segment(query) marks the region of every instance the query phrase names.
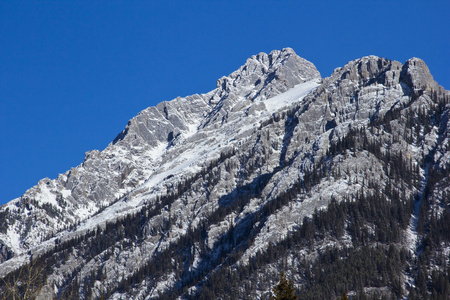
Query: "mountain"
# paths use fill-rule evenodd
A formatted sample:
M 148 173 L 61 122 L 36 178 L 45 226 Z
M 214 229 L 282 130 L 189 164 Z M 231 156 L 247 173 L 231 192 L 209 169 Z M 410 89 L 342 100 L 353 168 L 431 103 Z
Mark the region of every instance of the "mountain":
M 2 206 L 0 210 L 0 276 L 4 277 L 1 292 L 3 297 L 32 291 L 38 298 L 83 299 L 268 299 L 282 271 L 292 280 L 300 299 L 337 299 L 344 292 L 356 299 L 366 297 L 396 297 L 443 299 L 450 296 L 449 263 L 450 243 L 449 121 L 449 92 L 437 84 L 422 59 L 413 58 L 403 63 L 374 56 L 363 57 L 338 68 L 327 78 L 322 78 L 314 65 L 287 48 L 253 56 L 235 72 L 218 80 L 216 89 L 208 93 L 179 98 L 147 108 L 134 117 L 106 149 L 87 152 L 83 163 L 52 180 L 43 179 L 22 196 Z

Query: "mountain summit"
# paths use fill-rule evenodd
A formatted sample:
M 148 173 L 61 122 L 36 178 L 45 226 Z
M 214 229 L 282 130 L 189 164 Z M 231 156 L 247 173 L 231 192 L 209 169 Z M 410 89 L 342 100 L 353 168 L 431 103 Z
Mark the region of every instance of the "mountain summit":
M 314 65 L 287 48 L 253 56 L 235 72 L 217 80 L 217 87 L 209 93 L 178 98 L 147 108 L 134 117 L 106 149 L 87 152 L 83 163 L 52 180 L 43 179 L 22 196 L 0 207 L 0 276 L 4 277 L 1 294 L 8 297 L 24 270 L 40 270 L 39 280 L 29 285 L 20 284 L 22 293 L 29 287 L 41 298 L 76 299 L 268 299 L 282 271 L 291 279 L 301 299 L 336 298 L 345 293 L 356 296 L 445 297 L 450 295 L 448 264 L 449 201 L 448 102 L 450 94 L 435 82 L 425 63 L 416 57 L 402 63 L 374 56 L 363 57 L 336 69 L 330 77 L 322 78 Z

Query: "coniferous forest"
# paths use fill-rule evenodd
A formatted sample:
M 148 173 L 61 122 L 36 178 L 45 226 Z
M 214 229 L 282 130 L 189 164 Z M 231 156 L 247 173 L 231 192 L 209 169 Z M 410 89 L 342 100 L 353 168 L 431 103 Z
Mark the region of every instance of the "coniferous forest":
M 329 139 L 321 144 L 306 138 L 300 143 L 310 145 L 316 154 L 289 151 L 290 144 L 296 140 L 295 131 L 303 116 L 316 101 L 313 96 L 281 113 L 275 113 L 252 131 L 255 140 L 248 138 L 248 152 L 230 146 L 203 165 L 197 172 L 184 176 L 145 204 L 129 213 L 76 234 L 83 224 L 72 224 L 64 230 L 73 234 L 70 238 L 53 240 L 51 245 L 0 280 L 0 299 L 34 299 L 47 288 L 55 299 L 359 299 L 450 299 L 450 166 L 443 158 L 448 152 L 448 129 L 450 96 L 442 90 L 410 90 L 404 92 L 409 99 L 381 114 L 369 115 L 368 122 L 351 123 L 338 133 L 336 120 L 326 122 L 324 129 Z M 286 230 L 283 226 L 284 217 L 302 205 L 308 206 L 312 198 L 327 205 L 317 206 Z M 325 199 L 313 197 L 332 182 L 345 184 L 348 188 L 345 193 L 329 193 Z M 191 211 L 198 221 L 185 226 L 186 221 L 176 207 L 188 207 L 188 197 L 197 199 Z M 272 179 L 287 173 L 290 168 L 299 172 L 289 183 L 278 190 Z M 220 194 L 214 190 L 232 173 L 237 186 Z M 0 232 L 6 232 L 11 216 L 8 211 L 0 212 Z M 364 83 L 368 87 L 385 81 L 384 73 Z M 261 234 L 274 231 L 276 239 L 260 240 Z M 282 137 L 282 145 L 271 141 L 276 130 Z M 44 208 L 50 214 L 59 214 L 58 210 L 47 204 Z M 392 67 L 392 61 L 379 59 L 378 65 Z M 429 146 L 430 135 L 439 136 L 436 144 Z M 157 250 L 145 252 L 150 240 Z M 136 266 L 129 267 L 126 261 L 137 258 Z M 275 163 L 270 162 L 272 152 L 279 154 Z M 354 164 L 361 156 L 367 164 Z M 39 206 L 38 202 L 28 201 L 26 205 Z M 274 168 L 263 168 L 270 163 L 275 164 Z M 304 163 L 296 164 L 302 154 Z M 176 139 L 171 131 L 170 144 Z M 356 95 L 350 102 L 358 104 Z M 116 201 L 128 202 L 126 197 Z M 214 201 L 217 206 L 206 206 Z M 413 150 L 422 154 L 414 156 Z

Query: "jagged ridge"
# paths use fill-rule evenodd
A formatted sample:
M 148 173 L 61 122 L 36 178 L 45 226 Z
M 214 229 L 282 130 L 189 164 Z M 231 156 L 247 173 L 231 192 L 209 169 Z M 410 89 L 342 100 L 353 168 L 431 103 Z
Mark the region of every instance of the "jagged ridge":
M 1 235 L 4 259 L 2 270 L 6 271 L 27 256 L 17 256 L 29 249 L 34 256 L 43 254 L 49 262 L 66 249 L 75 249 L 47 275 L 47 283 L 56 285 L 60 296 L 71 291 L 88 298 L 90 286 L 92 296 L 103 294 L 114 299 L 157 297 L 161 292 L 168 297 L 208 295 L 213 278 L 236 268 L 245 273 L 252 260 L 263 256 L 275 245 L 282 245 L 294 237 L 309 240 L 307 244 L 298 244 L 285 254 L 291 261 L 291 275 L 296 268 L 306 268 L 302 260 L 314 261 L 320 247 L 360 247 L 361 240 L 355 239 L 351 221 L 344 222 L 341 229 L 311 238 L 301 234 L 315 210 L 348 200 L 359 201 L 363 195 L 379 203 L 379 190 L 388 200 L 385 205 L 395 205 L 397 211 L 402 207 L 396 235 L 380 241 L 377 223 L 366 227 L 375 233 L 370 241 L 402 244 L 414 253 L 420 244 L 419 225 L 404 220 L 408 214 L 419 215 L 411 208 L 434 193 L 425 194 L 429 173 L 447 169 L 447 92 L 435 82 L 423 61 L 414 58 L 403 64 L 374 56 L 364 57 L 335 70 L 329 78 L 322 79 L 313 65 L 297 56 L 291 48 L 253 56 L 236 72 L 218 80 L 216 89 L 206 94 L 180 98 L 148 108 L 130 121 L 125 129 L 105 150 L 88 152 L 83 164 L 54 180 L 45 179 L 21 197 L 2 207 L 6 231 Z M 267 274 L 265 284 L 238 293 L 262 297 L 269 289 L 281 259 L 272 257 L 259 270 Z M 434 112 L 434 118 L 423 128 L 414 126 L 414 117 L 421 121 Z M 443 184 L 434 192 L 441 203 L 448 184 Z M 91 272 L 101 272 L 97 281 L 91 280 Z M 349 214 L 355 207 L 345 206 L 339 209 Z M 296 281 L 301 286 L 305 277 L 297 274 Z M 405 284 L 414 274 L 405 274 L 403 278 Z M 429 167 L 434 160 L 441 167 L 436 169 Z M 67 224 L 78 224 L 75 228 L 66 229 Z M 412 176 L 399 177 L 406 170 Z M 168 257 L 180 257 L 171 262 Z M 220 297 L 234 297 L 220 293 Z

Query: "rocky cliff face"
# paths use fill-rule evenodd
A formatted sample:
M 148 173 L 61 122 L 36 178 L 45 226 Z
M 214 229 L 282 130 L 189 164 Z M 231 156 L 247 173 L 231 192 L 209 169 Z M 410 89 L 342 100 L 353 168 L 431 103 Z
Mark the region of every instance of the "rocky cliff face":
M 262 53 L 252 57 L 237 71 L 218 80 L 216 89 L 205 95 L 195 95 L 158 104 L 143 111 L 130 121 L 122 133 L 103 151 L 94 150 L 87 153 L 83 163 L 79 166 L 59 176 L 56 180 L 44 179 L 18 199 L 13 200 L 2 209 L 13 212 L 7 220 L 8 225 L 4 227 L 13 232 L 0 236 L 6 247 L 16 254 L 22 253 L 54 234 L 95 214 L 101 209 L 108 206 L 122 198 L 132 190 L 143 183 L 154 173 L 154 168 L 164 164 L 172 158 L 159 161 L 163 153 L 185 136 L 195 135 L 190 139 L 197 140 L 203 139 L 209 129 L 214 130 L 230 115 L 253 103 L 256 99 L 271 97 L 284 92 L 295 85 L 321 76 L 314 65 L 299 57 L 290 48 L 279 51 L 273 51 L 269 55 Z M 184 152 L 184 148 L 176 152 Z
M 436 83 L 422 59 L 412 58 L 404 64 L 375 56 L 363 57 L 335 70 L 330 77 L 322 79 L 313 64 L 297 56 L 291 48 L 254 55 L 238 70 L 217 81 L 217 88 L 206 94 L 179 98 L 150 107 L 137 115 L 105 150 L 88 152 L 82 164 L 53 180 L 43 179 L 21 197 L 1 207 L 0 247 L 1 277 L 19 266 L 31 256 L 47 264 L 41 295 L 89 299 L 103 296 L 111 299 L 190 298 L 266 298 L 281 269 L 286 270 L 293 279 L 302 297 L 337 297 L 343 288 L 335 282 L 325 293 L 313 287 L 325 284 L 315 269 L 328 254 L 341 258 L 343 271 L 348 257 L 387 256 L 403 256 L 397 270 L 365 277 L 383 279 L 344 283 L 347 292 L 401 295 L 431 295 L 432 290 L 420 286 L 422 271 L 433 272 L 434 253 L 450 251 L 445 236 L 437 242 L 427 240 L 447 216 L 448 122 L 448 92 Z M 418 262 L 431 242 L 434 247 L 419 267 Z

